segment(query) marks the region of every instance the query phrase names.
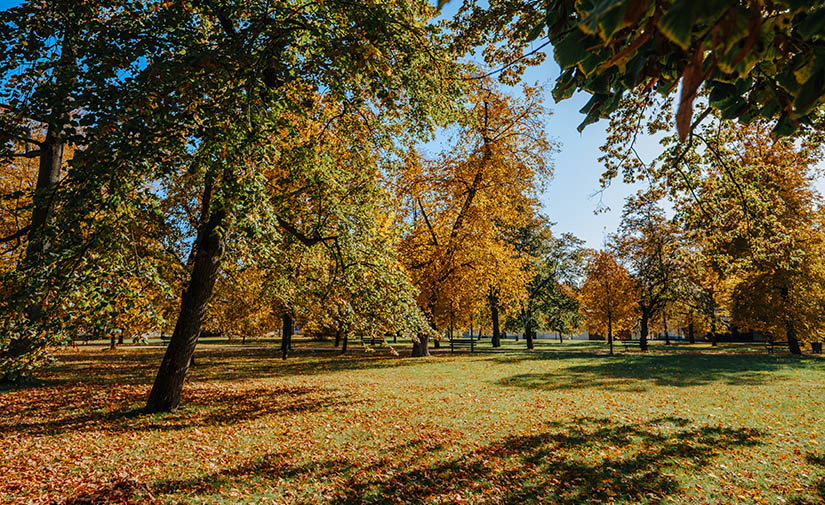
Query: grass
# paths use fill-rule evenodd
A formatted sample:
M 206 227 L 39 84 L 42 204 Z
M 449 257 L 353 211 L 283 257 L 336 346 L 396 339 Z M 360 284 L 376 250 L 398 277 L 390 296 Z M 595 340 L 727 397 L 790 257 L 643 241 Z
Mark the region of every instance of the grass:
M 183 406 L 175 413 L 149 416 L 140 413 L 163 349 L 123 347 L 111 353 L 94 344 L 59 353 L 56 364 L 30 385 L 0 393 L 0 503 L 102 504 L 107 503 L 321 503 L 339 505 L 400 503 L 561 504 L 628 504 L 825 503 L 825 359 L 764 353 L 751 346 L 666 346 L 656 343 L 653 352 L 605 356 L 603 342 L 539 343 L 546 352 L 438 353 L 427 359 L 396 357 L 385 351 L 365 352 L 355 345 L 345 357 L 310 345 L 285 362 L 277 358 L 277 348 L 210 345 L 201 348 L 187 384 Z

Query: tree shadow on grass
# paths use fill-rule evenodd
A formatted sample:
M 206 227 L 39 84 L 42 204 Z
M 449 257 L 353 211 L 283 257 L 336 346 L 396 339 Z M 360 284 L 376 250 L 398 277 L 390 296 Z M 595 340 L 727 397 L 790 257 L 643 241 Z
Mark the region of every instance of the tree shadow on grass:
M 182 408 L 172 413 L 147 416 L 142 414 L 140 408 L 149 390 L 138 390 L 124 386 L 115 390 L 98 386 L 64 388 L 60 391 L 42 390 L 51 394 L 36 398 L 29 393 L 15 404 L 6 405 L 11 415 L 0 418 L 0 433 L 23 433 L 30 435 L 60 434 L 69 431 L 95 431 L 128 432 L 155 430 L 167 431 L 202 426 L 228 425 L 268 416 L 284 416 L 355 404 L 361 401 L 345 397 L 337 391 L 312 387 L 265 386 L 244 388 L 213 384 L 193 384 L 185 390 Z M 141 403 L 135 404 L 136 397 Z
M 229 381 L 243 379 L 264 378 L 327 374 L 350 370 L 379 369 L 415 364 L 415 361 L 385 354 L 365 353 L 341 355 L 333 352 L 304 350 L 293 353 L 288 360 L 282 360 L 274 348 L 206 348 L 198 348 L 195 354 L 196 366 L 191 368 L 187 377 L 187 381 Z M 18 385 L 5 385 L 0 391 L 0 395 L 17 391 L 68 384 L 101 385 L 152 385 L 163 354 L 163 349 L 137 349 L 123 348 L 112 352 L 85 352 L 60 354 L 55 364 L 44 371 L 35 380 Z
M 381 461 L 364 463 L 354 454 L 346 458 L 305 462 L 306 455 L 297 450 L 290 453 L 275 453 L 206 475 L 189 479 L 173 479 L 150 483 L 148 487 L 132 486 L 137 494 L 148 499 L 158 496 L 174 501 L 178 496 L 195 496 L 200 500 L 215 501 L 230 490 L 246 487 L 253 492 L 260 492 L 260 486 L 285 486 L 297 492 L 310 479 L 316 485 L 326 486 L 327 503 L 334 505 L 358 505 L 444 503 L 470 502 L 484 504 L 556 503 L 563 505 L 598 503 L 662 503 L 682 489 L 675 473 L 699 472 L 721 451 L 758 444 L 761 435 L 758 431 L 693 425 L 689 420 L 671 417 L 635 424 L 626 424 L 604 418 L 577 418 L 568 423 L 547 423 L 538 433 L 507 437 L 458 456 L 441 459 L 432 455 L 450 454 L 430 433 L 389 449 Z M 123 485 L 116 482 L 100 486 L 93 493 L 70 498 L 69 505 L 109 503 L 110 492 L 122 493 Z
M 810 453 L 806 457 L 807 463 L 818 469 L 818 476 L 815 476 L 814 487 L 815 485 L 816 498 L 803 496 L 793 498 L 788 502 L 792 505 L 822 505 L 825 501 L 825 453 L 818 455 Z
M 602 388 L 620 391 L 645 391 L 645 381 L 650 381 L 657 386 L 682 387 L 697 386 L 719 381 L 732 385 L 759 385 L 781 380 L 775 372 L 785 369 L 799 369 L 804 368 L 825 370 L 825 364 L 821 360 L 780 356 L 723 354 L 691 354 L 624 354 L 613 356 L 579 354 L 563 357 L 566 361 L 574 358 L 587 359 L 589 363 L 565 367 L 552 372 L 519 374 L 501 380 L 498 384 L 535 389 L 559 389 Z M 522 359 L 554 359 L 553 354 L 541 357 L 528 356 Z M 503 360 L 495 360 L 502 363 L 512 363 L 520 357 L 513 356 Z

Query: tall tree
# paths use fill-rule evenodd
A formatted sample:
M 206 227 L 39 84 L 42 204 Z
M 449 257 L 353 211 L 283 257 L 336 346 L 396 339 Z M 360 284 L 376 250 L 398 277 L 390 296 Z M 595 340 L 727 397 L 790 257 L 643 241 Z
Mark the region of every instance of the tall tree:
M 541 216 L 537 216 L 524 226 L 515 231 L 513 239 L 519 249 L 525 251 L 531 259 L 531 269 L 533 276 L 526 288 L 527 293 L 525 298 L 508 319 L 507 327 L 513 331 L 523 331 L 527 348 L 532 350 L 536 333 L 540 328 L 558 332 L 561 340 L 563 334 L 574 330 L 579 327 L 582 318 L 576 289 L 584 268 L 584 251 L 582 247 L 583 242 L 571 234 L 563 234 L 557 237 L 550 232 L 551 224 Z
M 821 318 L 815 308 L 821 304 L 820 290 L 816 287 L 821 281 L 820 253 L 823 237 L 820 215 L 821 196 L 813 185 L 813 177 L 824 152 L 818 137 L 774 138 L 769 135 L 773 123 L 758 121 L 745 125 L 718 120 L 703 126 L 700 134 L 708 138 L 708 149 L 686 155 L 695 187 L 685 190 L 683 208 L 690 226 L 700 231 L 707 244 L 705 250 L 726 275 L 736 281 L 733 290 L 732 315 L 738 326 L 747 325 L 788 341 L 791 352 L 800 354 L 799 342 L 817 338 Z M 674 145 L 666 157 L 683 148 Z
M 146 6 L 116 0 L 97 2 L 25 2 L 0 12 L 0 71 L 4 85 L 0 93 L 0 160 L 36 159 L 37 168 L 25 199 L 29 204 L 15 208 L 15 232 L 0 237 L 0 243 L 24 240 L 25 252 L 19 259 L 15 274 L 5 275 L 2 281 L 9 296 L 3 306 L 5 326 L 0 344 L 1 378 L 18 378 L 16 360 L 34 367 L 45 346 L 60 341 L 62 324 L 46 318 L 50 311 L 63 304 L 81 270 L 74 254 L 61 245 L 59 252 L 53 252 L 56 243 L 74 237 L 88 238 L 89 234 L 67 233 L 52 224 L 67 202 L 73 208 L 64 214 L 77 223 L 80 208 L 91 195 L 66 196 L 66 188 L 72 185 L 75 154 L 87 148 L 94 139 L 88 132 L 100 112 L 114 107 L 112 95 L 130 75 L 134 62 L 144 54 L 145 46 L 130 44 L 129 30 Z M 91 248 L 87 243 L 81 250 L 87 251 Z
M 523 99 L 508 96 L 485 81 L 470 90 L 468 115 L 458 126 L 457 141 L 450 151 L 430 161 L 413 152 L 398 185 L 398 194 L 403 203 L 403 219 L 412 226 L 402 245 L 402 251 L 419 292 L 419 303 L 435 330 L 444 330 L 458 316 L 461 325 L 487 305 L 495 333 L 498 311 L 521 300 L 528 277 L 523 267 L 528 260 L 506 238 L 507 229 L 521 225 L 533 209 L 536 193 L 551 172 L 550 157 L 555 146 L 547 139 L 541 118 L 544 113 L 538 89 L 525 87 Z M 428 342 L 425 336 L 414 347 L 414 356 L 428 355 Z
M 679 244 L 677 228 L 665 215 L 658 202 L 662 195 L 660 191 L 651 189 L 629 196 L 626 200 L 618 233 L 611 240 L 617 255 L 629 266 L 638 294 L 638 310 L 640 326 L 640 347 L 643 352 L 648 348 L 647 341 L 650 323 L 655 315 L 664 315 L 665 306 L 673 299 L 679 265 L 675 258 L 675 252 Z
M 614 351 L 613 347 L 614 331 L 630 330 L 636 317 L 637 293 L 632 279 L 626 269 L 617 262 L 615 256 L 609 252 L 601 250 L 593 253 L 585 268 L 586 278 L 580 292 L 582 310 L 587 319 L 587 324 L 589 331 L 605 336 L 608 342 L 611 356 Z

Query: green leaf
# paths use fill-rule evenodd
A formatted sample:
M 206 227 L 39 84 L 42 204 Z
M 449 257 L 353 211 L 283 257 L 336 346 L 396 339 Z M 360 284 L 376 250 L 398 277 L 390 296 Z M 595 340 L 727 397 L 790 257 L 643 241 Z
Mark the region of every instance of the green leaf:
M 662 18 L 658 21 L 657 26 L 660 32 L 666 37 L 684 50 L 689 48 L 691 40 L 691 32 L 693 28 L 696 16 L 696 2 L 693 0 L 679 0 L 670 7 Z
M 825 7 L 820 7 L 820 8 L 811 13 L 808 14 L 805 18 L 795 29 L 796 32 L 803 37 L 809 39 L 815 37 L 821 38 L 825 29 Z
M 563 70 L 573 67 L 580 63 L 590 55 L 586 49 L 594 44 L 588 43 L 591 38 L 578 31 L 574 31 L 556 43 L 554 45 L 554 56 L 556 61 Z
M 797 130 L 797 126 L 793 122 L 787 113 L 783 113 L 772 131 L 772 134 L 778 136 L 785 136 L 789 135 L 793 133 Z
M 810 78 L 802 84 L 794 100 L 794 107 L 799 115 L 805 115 L 813 109 L 815 105 L 819 103 L 825 93 L 825 66 L 821 63 L 825 63 L 820 60 L 817 70 L 813 72 Z

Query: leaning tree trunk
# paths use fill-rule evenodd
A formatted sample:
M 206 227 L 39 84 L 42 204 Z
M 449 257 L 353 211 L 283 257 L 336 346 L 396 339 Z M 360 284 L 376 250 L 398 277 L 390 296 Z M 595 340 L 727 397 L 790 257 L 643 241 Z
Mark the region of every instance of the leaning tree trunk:
M 641 351 L 648 351 L 648 336 L 649 332 L 648 323 L 649 315 L 644 311 L 642 311 L 640 322 L 640 338 L 639 343 Z
M 181 307 L 175 328 L 166 351 L 145 408 L 147 412 L 173 411 L 179 405 L 185 376 L 190 366 L 201 328 L 225 251 L 225 241 L 223 229 L 226 225 L 227 214 L 223 207 L 209 211 L 211 196 L 211 184 L 206 184 L 202 205 L 209 217 L 198 233 L 194 263 L 188 285 L 181 298 Z
M 291 314 L 284 314 L 283 317 L 282 333 L 281 346 L 282 359 L 286 360 L 288 351 L 291 349 L 291 339 L 294 332 L 294 328 L 293 319 Z
M 59 139 L 63 125 L 49 127 L 46 137 L 41 146 L 37 181 L 34 196 L 25 262 L 29 266 L 38 263 L 48 248 L 49 244 L 44 232 L 46 227 L 54 212 L 54 194 L 59 183 L 64 147 L 63 141 Z
M 492 326 L 492 340 L 491 338 L 492 347 L 497 348 L 501 346 L 501 338 L 499 322 L 499 315 L 498 296 L 494 289 L 492 288 L 488 297 L 491 312 Z

